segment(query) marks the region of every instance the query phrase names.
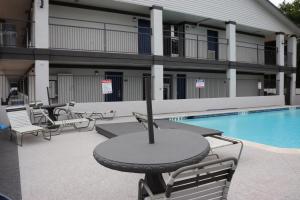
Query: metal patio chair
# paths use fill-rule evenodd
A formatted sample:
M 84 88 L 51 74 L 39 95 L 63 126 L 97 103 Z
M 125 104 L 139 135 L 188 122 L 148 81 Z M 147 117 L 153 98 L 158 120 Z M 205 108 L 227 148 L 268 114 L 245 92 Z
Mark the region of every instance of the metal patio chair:
M 83 112 L 74 111 L 74 109 L 76 102 L 74 101 L 70 101 L 72 102 L 69 102 L 67 107 L 63 108 L 59 108 L 61 107 L 55 109 L 55 114 L 57 117 L 57 118 L 65 116 L 65 118 L 70 120 L 72 119 L 85 118 L 89 120 L 91 122 L 89 123 L 94 122 L 89 130 L 89 131 L 94 129 L 97 120 L 102 119 L 103 119 L 101 114 L 100 117 L 97 113 L 93 113 Z
M 153 194 L 146 182 L 142 178 L 139 182 L 139 198 L 142 199 L 146 191 L 148 196 L 143 199 L 148 200 L 189 200 L 206 200 L 211 199 L 226 200 L 228 193 L 231 181 L 237 165 L 237 159 L 233 158 L 226 158 L 224 159 L 220 159 L 184 167 L 181 168 L 172 173 L 167 182 L 166 188 L 164 193 L 158 194 Z
M 45 121 L 45 117 L 43 115 L 40 111 L 41 106 L 43 106 L 43 103 L 38 101 L 36 102 L 29 103 L 30 113 L 30 117 L 33 124 L 36 124 L 41 125 L 42 122 Z
M 38 136 L 39 132 L 43 134 L 44 139 L 49 140 L 51 140 L 51 132 L 50 132 L 48 137 L 45 136 L 45 133 L 48 132 L 45 128 L 39 126 L 33 125 L 32 124 L 29 117 L 27 110 L 25 106 L 20 106 L 16 107 L 10 107 L 6 108 L 7 115 L 10 123 L 11 132 L 10 130 L 11 136 L 11 140 L 13 131 L 16 135 L 16 143 L 21 146 L 22 146 L 23 142 L 23 136 L 27 134 L 32 134 L 30 135 Z M 20 142 L 18 142 L 18 134 L 21 135 Z

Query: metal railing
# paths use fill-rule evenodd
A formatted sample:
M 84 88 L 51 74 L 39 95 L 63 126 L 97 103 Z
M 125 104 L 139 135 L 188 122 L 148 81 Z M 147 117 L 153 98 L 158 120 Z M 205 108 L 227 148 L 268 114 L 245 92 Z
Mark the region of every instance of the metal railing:
M 227 53 L 228 39 L 222 38 L 208 37 L 204 35 L 179 32 L 178 31 L 174 32 L 165 29 L 164 34 L 164 55 L 174 57 L 181 57 L 197 59 L 221 60 L 227 60 Z
M 276 47 L 270 46 L 266 46 L 263 44 L 251 43 L 244 41 L 237 41 L 237 60 L 238 62 L 242 62 L 256 64 L 276 65 Z
M 108 73 L 97 75 L 65 75 L 67 74 L 50 75 L 49 90 L 49 96 L 51 103 L 66 103 L 71 101 L 75 101 L 80 103 L 87 102 L 104 102 L 127 101 L 140 101 L 145 99 L 145 74 L 130 76 L 122 74 L 118 75 Z M 214 75 L 220 77 L 215 77 L 204 75 L 197 76 L 190 74 L 165 74 L 164 78 L 163 93 L 164 99 L 182 99 L 205 98 L 221 98 L 228 97 L 228 80 L 225 74 L 221 75 Z M 35 75 L 24 76 L 16 75 L 0 75 L 0 96 L 2 104 L 16 105 L 17 104 L 26 104 L 35 101 Z M 237 96 L 257 96 L 276 95 L 276 76 L 265 76 L 260 77 L 237 77 Z M 102 80 L 111 80 L 112 84 L 112 94 L 103 94 Z M 146 74 L 149 76 L 150 72 Z
M 34 22 L 32 21 L 21 20 L 13 19 L 2 19 L 2 21 L 0 21 L 0 47 L 16 47 L 29 48 L 34 47 Z
M 276 77 L 274 76 L 262 76 L 261 78 L 255 77 L 250 77 L 244 78 L 238 77 L 237 80 L 237 95 L 238 97 L 255 96 L 267 96 L 276 95 Z
M 143 54 L 151 54 L 151 28 L 147 27 L 141 27 L 107 23 L 91 21 L 60 18 L 51 17 L 49 26 L 50 36 L 50 48 L 55 49 L 61 49 L 83 51 L 103 52 L 112 53 Z
M 145 76 L 143 75 L 130 76 L 126 75 L 116 75 L 102 74 L 100 75 L 60 75 L 50 76 L 51 81 L 50 82 L 49 95 L 52 103 L 64 103 L 72 101 L 81 102 L 102 102 L 113 101 L 111 102 L 120 101 L 139 101 L 145 99 Z M 190 77 L 178 77 L 175 75 L 168 75 L 164 77 L 164 86 L 163 93 L 164 99 L 178 99 L 201 98 L 211 98 L 226 97 L 228 96 L 227 87 L 227 78 Z M 111 80 L 112 84 L 112 94 L 103 94 L 102 89 L 102 80 Z M 203 80 L 205 84 L 204 88 L 197 88 L 196 86 L 197 80 Z
M 175 77 L 176 81 L 176 95 L 174 95 L 174 99 L 182 99 L 203 98 L 217 98 L 228 97 L 228 79 L 226 78 L 215 78 L 203 76 L 198 76 L 190 77 L 192 76 L 187 76 L 185 77 Z
M 35 76 L 33 75 L 24 76 L 20 75 L 8 75 L 0 74 L 0 93 L 1 105 L 12 105 L 27 104 L 30 102 L 35 101 Z

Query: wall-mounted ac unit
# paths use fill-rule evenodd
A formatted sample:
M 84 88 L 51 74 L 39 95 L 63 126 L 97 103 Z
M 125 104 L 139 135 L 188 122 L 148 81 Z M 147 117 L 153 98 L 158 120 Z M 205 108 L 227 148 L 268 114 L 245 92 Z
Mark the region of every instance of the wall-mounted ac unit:
M 213 60 L 217 59 L 216 58 L 216 52 L 211 50 L 208 50 L 207 53 L 207 58 Z
M 7 23 L 0 23 L 0 46 L 15 47 L 17 42 L 17 36 L 16 29 L 16 25 Z

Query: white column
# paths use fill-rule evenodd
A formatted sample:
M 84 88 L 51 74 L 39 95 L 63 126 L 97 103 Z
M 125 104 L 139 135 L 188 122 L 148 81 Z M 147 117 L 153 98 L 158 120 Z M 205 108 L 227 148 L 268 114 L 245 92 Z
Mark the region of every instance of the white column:
M 43 60 L 36 60 L 35 63 L 35 85 L 36 97 L 36 101 L 41 101 L 45 104 L 48 104 L 47 87 L 49 87 L 49 61 Z
M 229 63 L 228 69 L 227 71 L 228 87 L 229 97 L 236 97 L 236 69 L 232 67 L 234 66 L 232 65 L 235 61 L 236 63 L 236 23 L 231 21 L 227 22 L 226 23 L 226 39 L 228 40 L 227 53 L 227 59 Z
M 38 48 L 45 48 L 45 49 L 49 48 L 49 21 L 48 23 L 49 17 L 49 0 L 34 0 L 33 13 L 35 25 L 34 27 L 35 47 Z M 36 60 L 35 63 L 35 97 L 36 101 L 41 101 L 45 104 L 48 104 L 47 89 L 45 88 L 49 87 L 49 61 L 47 60 Z
M 154 101 L 155 100 L 162 100 L 163 98 L 163 75 L 164 77 L 163 69 L 163 65 L 153 65 L 151 69 L 151 74 L 153 83 L 152 81 L 152 88 L 153 92 L 152 92 Z
M 49 48 L 49 0 L 42 0 L 44 1 L 38 0 L 34 0 L 33 12 L 34 24 L 34 30 L 35 44 L 34 44 L 36 48 Z
M 163 8 L 155 5 L 150 8 L 151 12 L 151 27 L 152 31 L 151 44 L 152 54 L 155 56 L 163 56 Z M 156 100 L 162 100 L 163 98 L 163 65 L 157 64 L 153 64 L 151 70 L 152 81 L 153 99 Z
M 292 65 L 289 67 L 293 67 L 296 68 L 297 66 L 297 40 L 296 35 L 293 35 L 289 37 L 288 42 L 288 59 L 290 59 L 290 63 L 288 64 Z M 296 72 L 295 72 L 291 74 L 290 92 L 290 95 L 291 105 L 294 105 L 294 101 L 296 94 Z
M 276 35 L 276 51 L 277 53 L 276 58 L 276 62 L 277 66 L 284 67 L 284 36 L 285 36 L 283 32 L 277 32 Z M 276 86 L 277 91 L 277 95 L 284 95 L 284 72 L 278 72 L 276 77 L 277 83 L 277 88 Z

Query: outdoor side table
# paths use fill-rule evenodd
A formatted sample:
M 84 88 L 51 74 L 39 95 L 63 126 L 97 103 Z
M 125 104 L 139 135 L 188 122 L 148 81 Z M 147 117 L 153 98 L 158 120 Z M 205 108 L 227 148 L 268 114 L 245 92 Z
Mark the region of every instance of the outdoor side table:
M 147 131 L 128 134 L 113 138 L 96 146 L 93 154 L 98 163 L 108 168 L 120 171 L 145 174 L 145 180 L 153 193 L 160 193 L 165 191 L 165 183 L 162 177 L 162 173 L 171 172 L 176 170 L 181 167 L 198 163 L 208 155 L 210 148 L 208 141 L 202 136 L 196 133 L 183 130 L 173 129 L 155 130 L 155 144 L 149 144 L 147 139 L 149 135 Z

